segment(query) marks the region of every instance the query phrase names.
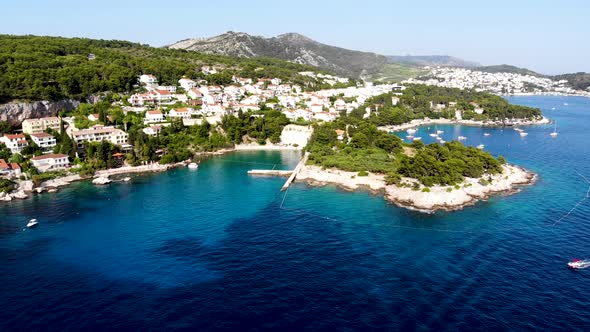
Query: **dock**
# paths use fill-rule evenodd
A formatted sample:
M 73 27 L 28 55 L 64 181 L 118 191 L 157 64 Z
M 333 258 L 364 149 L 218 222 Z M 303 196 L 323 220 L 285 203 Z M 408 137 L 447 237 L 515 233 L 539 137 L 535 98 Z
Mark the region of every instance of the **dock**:
M 292 173 L 287 180 L 283 186 L 282 185 L 281 191 L 287 190 L 290 185 L 295 179 L 297 175 L 301 170 L 306 163 L 308 159 L 309 155 L 309 152 L 306 152 L 303 157 L 292 172 Z
M 295 168 L 294 170 L 249 170 L 248 173 L 249 175 L 258 176 L 274 176 L 289 177 L 283 186 L 282 185 L 281 191 L 286 190 L 295 179 L 297 175 L 301 170 L 306 163 L 309 156 L 309 152 L 306 152 Z
M 294 172 L 291 170 L 249 170 L 248 173 L 249 175 L 260 176 L 273 176 L 288 177 Z

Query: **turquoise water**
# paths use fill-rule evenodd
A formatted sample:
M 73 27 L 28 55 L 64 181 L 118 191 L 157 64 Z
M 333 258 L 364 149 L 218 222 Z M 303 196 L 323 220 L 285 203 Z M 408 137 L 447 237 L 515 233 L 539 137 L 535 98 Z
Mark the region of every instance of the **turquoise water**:
M 161 174 L 134 176 L 131 182 L 99 187 L 80 182 L 58 193 L 39 195 L 31 199 L 0 205 L 1 319 L 1 330 L 41 330 L 86 329 L 246 330 L 255 329 L 286 330 L 314 329 L 475 330 L 585 330 L 590 324 L 588 280 L 590 270 L 569 271 L 564 264 L 570 259 L 590 257 L 589 230 L 590 202 L 584 200 L 589 186 L 582 176 L 590 178 L 589 151 L 590 99 L 555 97 L 510 97 L 511 102 L 542 107 L 547 116 L 558 120 L 559 137 L 551 138 L 552 125 L 527 128 L 528 136 L 521 138 L 515 130 L 452 126 L 437 126 L 447 141 L 459 135 L 468 137 L 466 144 L 485 144 L 487 150 L 540 174 L 537 184 L 513 196 L 499 196 L 458 212 L 427 215 L 400 209 L 367 192 L 345 192 L 333 186 L 313 188 L 297 183 L 286 193 L 278 192 L 285 179 L 247 176 L 246 171 L 255 168 L 291 169 L 300 158 L 297 152 L 259 152 L 237 153 L 206 159 L 197 171 L 180 169 Z M 38 218 L 41 226 L 34 230 L 22 230 L 29 218 Z M 428 143 L 433 128 L 422 128 L 420 134 Z

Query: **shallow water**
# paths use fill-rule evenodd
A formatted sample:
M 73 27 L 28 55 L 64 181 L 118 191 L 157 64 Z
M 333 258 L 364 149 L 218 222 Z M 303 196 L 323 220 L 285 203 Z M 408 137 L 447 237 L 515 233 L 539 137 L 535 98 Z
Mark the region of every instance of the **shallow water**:
M 547 116 L 558 120 L 559 137 L 551 138 L 552 125 L 527 128 L 528 136 L 521 138 L 515 130 L 452 126 L 437 126 L 447 141 L 460 135 L 468 137 L 465 144 L 485 144 L 485 149 L 540 174 L 538 183 L 513 196 L 498 196 L 459 212 L 445 212 L 428 215 L 401 209 L 367 192 L 344 192 L 332 186 L 314 188 L 297 183 L 286 193 L 278 192 L 285 179 L 247 176 L 246 171 L 253 168 L 291 168 L 298 162 L 297 152 L 245 152 L 210 158 L 196 171 L 181 169 L 161 174 L 134 176 L 131 182 L 99 187 L 80 182 L 56 194 L 43 194 L 27 200 L 0 205 L 0 289 L 1 297 L 0 329 L 5 330 L 122 329 L 213 330 L 273 329 L 278 330 L 390 329 L 485 330 L 585 330 L 590 324 L 588 280 L 590 269 L 573 271 L 566 268 L 568 259 L 590 257 L 589 230 L 590 202 L 584 201 L 589 185 L 582 177 L 590 178 L 590 133 L 590 99 L 567 97 L 516 97 L 511 102 L 541 107 Z M 33 230 L 22 230 L 30 218 L 38 218 L 41 226 Z M 419 135 L 429 142 L 433 127 L 422 128 Z

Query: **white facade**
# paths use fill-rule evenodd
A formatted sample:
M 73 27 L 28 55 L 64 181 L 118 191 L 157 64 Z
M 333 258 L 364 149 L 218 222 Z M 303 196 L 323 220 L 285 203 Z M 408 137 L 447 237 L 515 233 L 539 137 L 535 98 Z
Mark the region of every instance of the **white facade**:
M 30 135 L 32 141 L 40 147 L 46 149 L 52 148 L 52 147 L 56 146 L 56 141 L 55 137 L 49 134 L 45 133 L 36 133 Z
M 109 141 L 114 144 L 118 145 L 122 145 L 127 143 L 128 138 L 128 134 L 121 130 L 113 127 L 107 127 L 95 126 L 94 128 L 90 129 L 75 131 L 71 133 L 72 137 L 80 147 L 83 142 L 94 142 Z
M 32 165 L 38 169 L 42 173 L 44 172 L 58 170 L 66 168 L 70 166 L 70 163 L 67 155 L 61 154 L 48 154 L 50 155 L 45 155 L 31 158 Z
M 197 86 L 197 83 L 191 79 L 185 78 L 181 78 L 178 82 L 181 87 L 186 91 L 188 91 L 193 88 Z
M 25 136 L 23 134 L 19 134 L 13 135 L 6 134 L 2 137 L 0 137 L 0 142 L 4 143 L 11 151 L 13 153 L 20 153 L 24 148 L 28 146 L 28 143 Z
M 144 123 L 155 123 L 164 122 L 165 120 L 163 113 L 159 110 L 153 110 L 151 111 L 147 111 L 145 114 Z
M 139 82 L 146 85 L 156 85 L 158 82 L 157 78 L 153 75 L 148 74 L 144 74 L 139 77 Z

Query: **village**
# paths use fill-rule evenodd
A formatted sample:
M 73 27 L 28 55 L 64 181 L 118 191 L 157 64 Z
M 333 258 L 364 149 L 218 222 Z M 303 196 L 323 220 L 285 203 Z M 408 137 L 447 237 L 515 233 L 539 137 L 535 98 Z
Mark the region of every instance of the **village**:
M 200 125 L 204 122 L 215 125 L 220 123 L 223 116 L 249 112 L 262 116 L 266 110 L 277 110 L 283 113 L 291 123 L 308 126 L 313 122 L 327 122 L 335 120 L 343 111 L 348 113 L 362 105 L 368 98 L 396 90 L 404 90 L 403 86 L 391 84 L 375 85 L 370 83 L 356 84 L 345 78 L 313 72 L 301 72 L 300 75 L 311 77 L 330 86 L 348 85 L 348 87 L 307 92 L 303 87 L 272 78 L 254 80 L 249 78 L 233 77 L 233 84 L 223 86 L 207 84 L 207 80 L 195 80 L 184 77 L 179 80 L 177 85 L 160 85 L 157 78 L 150 74 L 140 75 L 134 93 L 117 102 L 113 102 L 112 106 L 121 108 L 124 114 L 132 114 L 142 119 L 143 133 L 149 136 L 157 136 L 165 126 L 169 126 L 175 121 L 181 121 L 184 126 Z M 9 160 L 0 159 L 0 176 L 11 179 L 22 179 L 26 177 L 19 164 L 25 160 L 21 155 L 23 151 L 28 152 L 34 147 L 37 153 L 28 160 L 28 166 L 34 168 L 36 173 L 49 173 L 78 167 L 68 155 L 52 151 L 57 143 L 56 137 L 63 129 L 79 150 L 88 142 L 110 142 L 123 152 L 131 151 L 133 147 L 128 143 L 129 136 L 124 125 L 106 125 L 99 113 L 86 115 L 85 126 L 77 127 L 79 119 L 72 116 L 36 118 L 26 119 L 22 122 L 22 129 L 11 133 L 3 133 L 0 140 L 14 157 Z M 291 125 L 284 129 L 281 145 L 304 146 L 312 132 Z M 204 66 L 199 69 L 206 75 L 217 73 L 218 68 Z

